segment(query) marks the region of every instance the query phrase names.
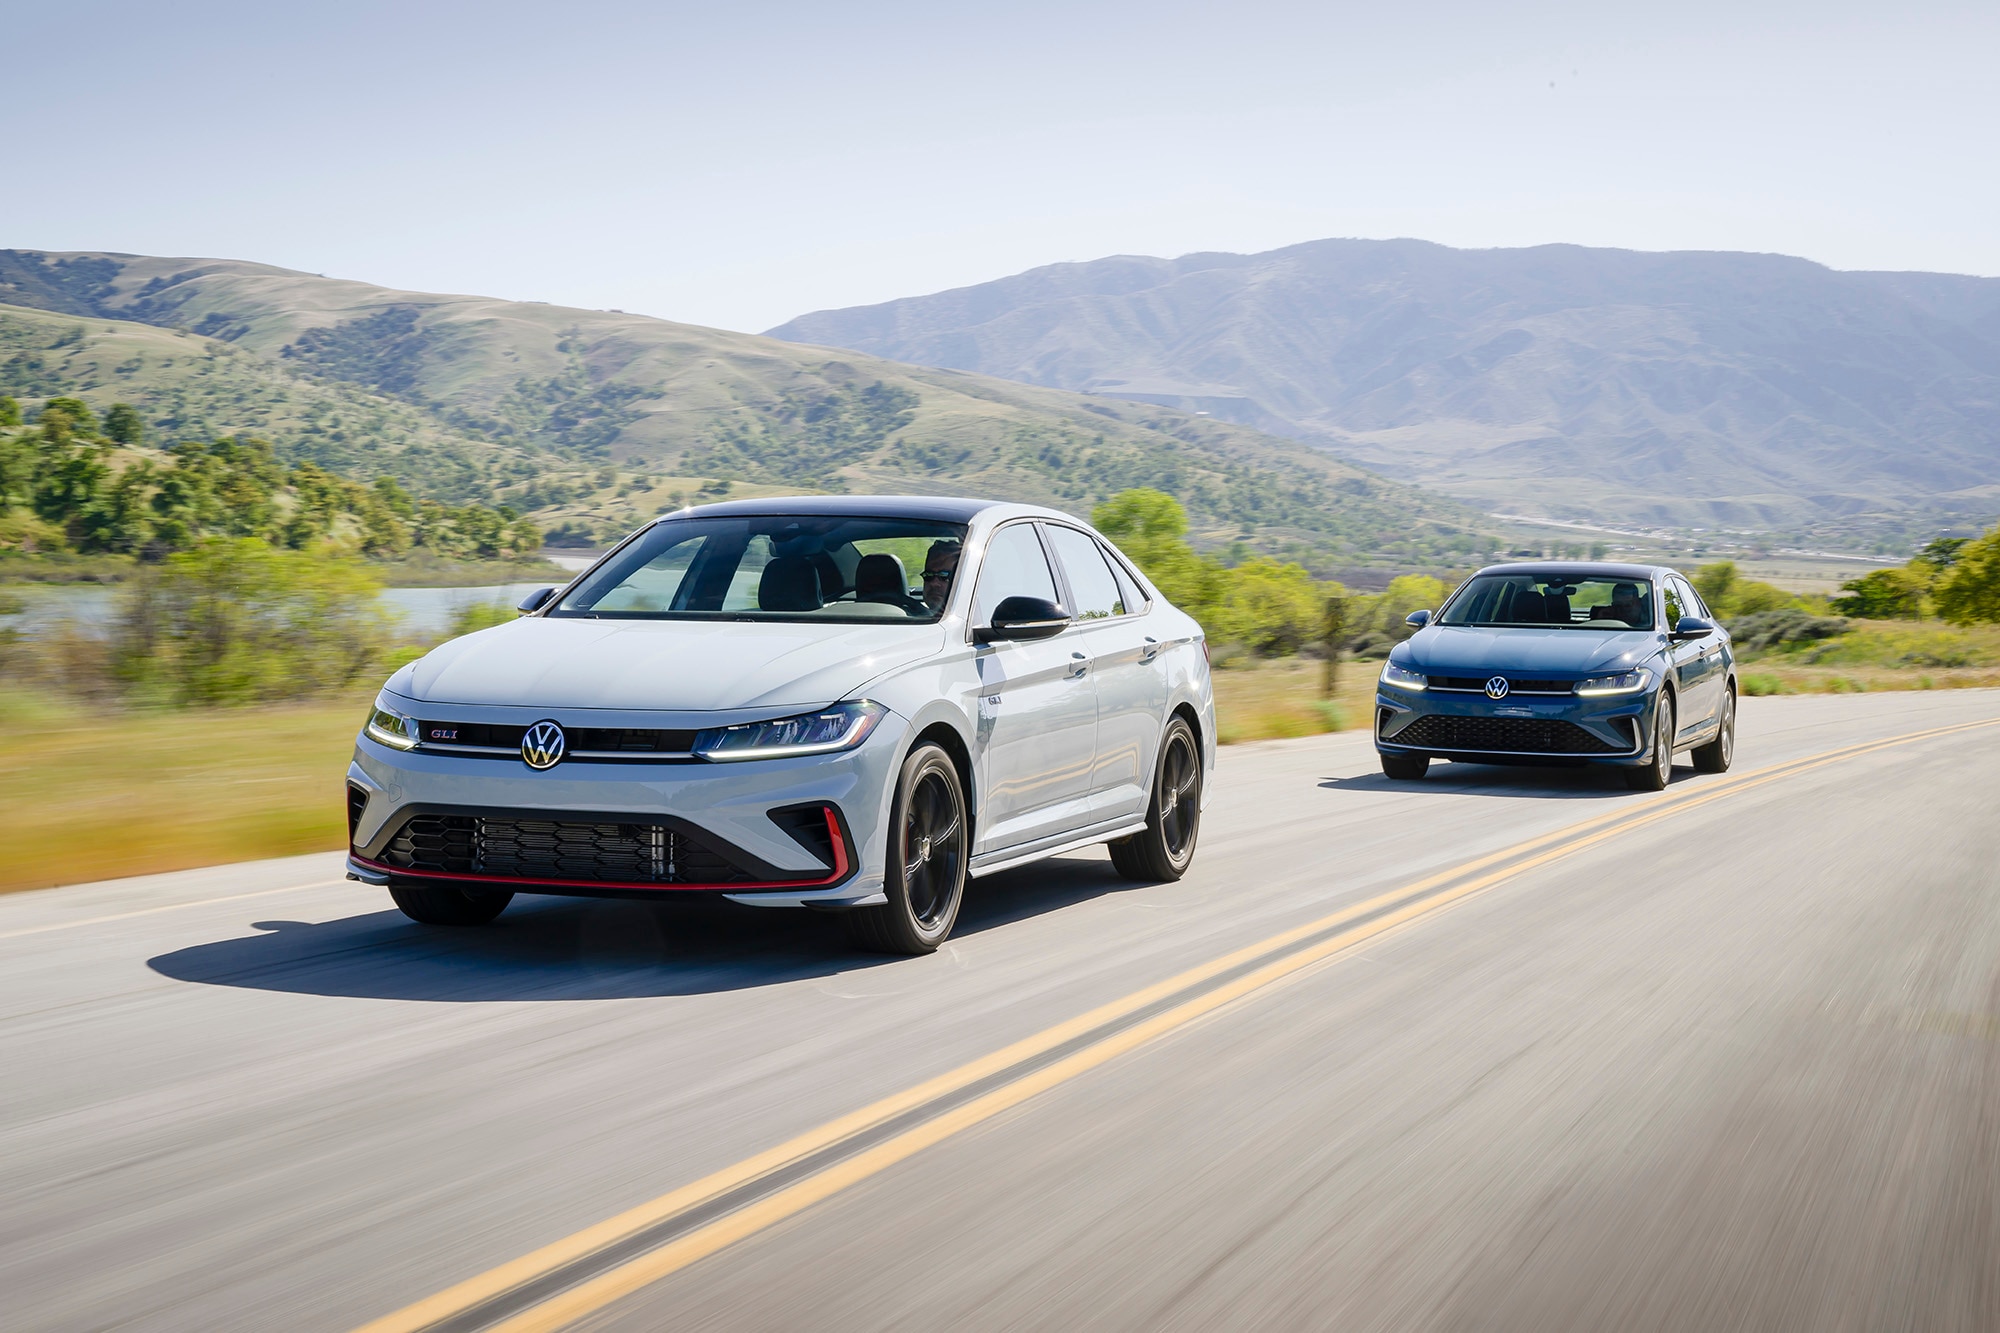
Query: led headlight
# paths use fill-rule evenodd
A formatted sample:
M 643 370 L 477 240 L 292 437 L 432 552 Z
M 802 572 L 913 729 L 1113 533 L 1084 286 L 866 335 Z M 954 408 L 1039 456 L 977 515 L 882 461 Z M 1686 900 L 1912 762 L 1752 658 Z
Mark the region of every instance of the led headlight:
M 808 714 L 706 730 L 698 734 L 692 748 L 696 755 L 714 762 L 814 755 L 855 748 L 864 741 L 887 711 L 883 706 L 866 700 L 842 703 Z
M 1638 669 L 1620 674 L 1588 679 L 1578 683 L 1576 693 L 1581 696 L 1600 696 L 1629 694 L 1643 691 L 1651 683 L 1652 673 L 1645 669 Z
M 408 716 L 390 707 L 379 696 L 372 709 L 364 729 L 367 736 L 379 743 L 398 750 L 412 750 L 418 743 L 418 731 L 416 722 Z
M 1410 671 L 1391 661 L 1386 661 L 1380 679 L 1383 684 L 1410 691 L 1421 691 L 1427 688 L 1428 681 L 1424 675 Z

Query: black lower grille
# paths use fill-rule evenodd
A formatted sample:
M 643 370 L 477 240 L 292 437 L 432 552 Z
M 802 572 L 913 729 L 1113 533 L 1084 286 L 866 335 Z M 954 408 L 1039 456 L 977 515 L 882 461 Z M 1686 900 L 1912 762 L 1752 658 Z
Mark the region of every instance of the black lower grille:
M 656 824 L 575 822 L 457 815 L 422 814 L 409 818 L 380 854 L 379 861 L 392 867 L 431 874 L 584 881 L 611 884 L 728 884 L 757 882 L 759 877 L 735 862 L 719 848 L 680 829 Z
M 1633 747 L 1609 743 L 1581 726 L 1560 719 L 1479 717 L 1432 714 L 1420 717 L 1400 731 L 1382 738 L 1390 744 L 1420 748 L 1494 753 L 1623 754 Z

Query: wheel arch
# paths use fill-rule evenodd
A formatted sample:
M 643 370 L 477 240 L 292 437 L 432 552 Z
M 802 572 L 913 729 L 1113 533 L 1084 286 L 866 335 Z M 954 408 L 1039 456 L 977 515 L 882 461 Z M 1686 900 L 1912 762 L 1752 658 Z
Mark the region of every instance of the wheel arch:
M 972 845 L 971 837 L 977 833 L 978 809 L 974 770 L 969 750 L 958 729 L 946 721 L 938 720 L 920 728 L 912 736 L 905 752 L 905 758 L 921 744 L 934 742 L 950 757 L 960 779 L 968 824 L 968 848 Z

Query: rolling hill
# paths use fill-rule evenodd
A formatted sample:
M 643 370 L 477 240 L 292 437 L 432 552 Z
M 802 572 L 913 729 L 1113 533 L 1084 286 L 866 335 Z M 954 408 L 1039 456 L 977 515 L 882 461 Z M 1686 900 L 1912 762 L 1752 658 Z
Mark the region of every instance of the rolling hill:
M 769 332 L 777 337 L 1107 396 L 1193 408 L 1315 444 L 1494 511 L 1585 521 L 1617 520 L 1745 528 L 1864 527 L 1870 518 L 1904 522 L 2000 514 L 2000 279 L 1917 273 L 1845 273 L 1787 256 L 1710 252 L 1644 253 L 1561 245 L 1471 252 L 1418 241 L 1325 240 L 1255 255 L 1125 256 L 1045 267 L 977 286 L 864 307 L 807 314 Z
M 209 349 L 207 368 L 159 355 L 120 390 L 150 413 L 181 412 L 186 380 L 235 374 L 268 386 L 289 386 L 301 415 L 315 392 L 405 415 L 409 439 L 501 451 L 505 460 L 486 467 L 488 500 L 538 499 L 523 469 L 627 469 L 816 489 L 985 494 L 1055 504 L 1077 512 L 1130 485 L 1158 485 L 1187 503 L 1199 536 L 1340 563 L 1445 561 L 1494 548 L 1475 514 L 1456 503 L 1369 473 L 1328 454 L 1239 425 L 1169 407 L 1100 398 L 616 312 L 393 290 L 238 261 L 0 250 L 0 303 L 68 317 L 86 344 L 107 339 Z M 98 397 L 111 392 L 119 351 L 89 357 Z

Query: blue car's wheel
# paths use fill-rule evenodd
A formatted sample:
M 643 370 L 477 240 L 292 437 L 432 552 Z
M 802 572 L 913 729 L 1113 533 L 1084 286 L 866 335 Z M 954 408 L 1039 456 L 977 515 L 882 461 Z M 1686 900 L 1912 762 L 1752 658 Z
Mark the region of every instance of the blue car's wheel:
M 1734 689 L 1726 691 L 1721 723 L 1714 740 L 1693 750 L 1691 756 L 1697 771 L 1708 773 L 1721 773 L 1727 771 L 1733 759 L 1734 732 L 1736 723 L 1736 698 Z
M 1644 767 L 1623 769 L 1627 785 L 1632 789 L 1642 791 L 1663 791 L 1671 779 L 1673 740 L 1677 733 L 1676 711 L 1673 696 L 1663 691 L 1655 710 L 1655 730 L 1650 761 Z

